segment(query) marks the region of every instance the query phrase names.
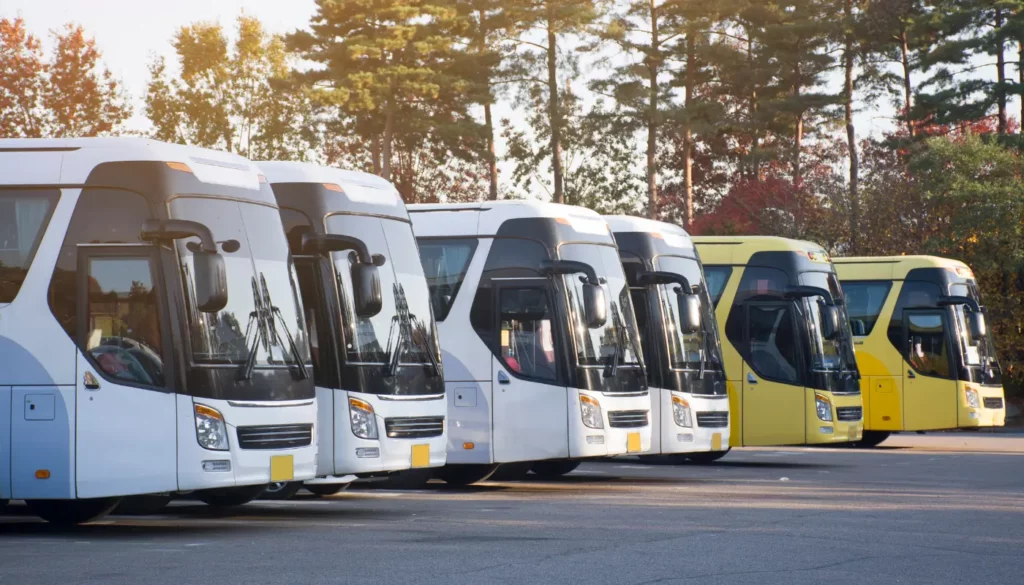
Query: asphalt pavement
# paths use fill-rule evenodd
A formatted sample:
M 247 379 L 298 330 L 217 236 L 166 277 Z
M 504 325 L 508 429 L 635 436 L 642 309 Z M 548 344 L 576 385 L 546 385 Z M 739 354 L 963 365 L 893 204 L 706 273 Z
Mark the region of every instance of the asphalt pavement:
M 741 449 L 713 465 L 646 465 L 630 459 L 588 463 L 561 480 L 486 484 L 470 489 L 448 489 L 442 483 L 422 491 L 396 492 L 365 486 L 327 498 L 302 497 L 286 502 L 257 502 L 224 514 L 190 501 L 176 502 L 161 516 L 115 516 L 69 532 L 35 520 L 14 502 L 0 518 L 0 584 L 194 585 L 265 584 L 467 584 L 513 583 L 662 584 L 685 583 L 718 584 L 1019 584 L 1024 583 L 1024 436 L 901 436 L 871 451 L 836 448 Z

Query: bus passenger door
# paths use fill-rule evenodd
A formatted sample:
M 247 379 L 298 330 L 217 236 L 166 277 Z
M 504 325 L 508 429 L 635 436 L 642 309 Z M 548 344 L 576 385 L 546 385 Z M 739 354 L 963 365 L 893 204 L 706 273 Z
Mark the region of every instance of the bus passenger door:
M 495 286 L 500 357 L 492 356 L 492 421 L 494 462 L 509 462 L 569 457 L 567 388 L 559 380 L 554 326 L 555 316 L 546 279 L 525 279 Z
M 149 246 L 125 245 L 104 247 L 80 246 L 78 253 L 78 275 L 77 325 L 79 346 L 77 369 L 76 481 L 77 497 L 84 498 L 177 491 L 177 442 L 175 397 L 169 356 L 171 347 L 163 284 L 157 266 L 155 249 Z
M 801 344 L 792 303 L 767 303 L 751 302 L 746 305 L 746 337 L 748 361 L 744 360 L 742 385 L 743 445 L 785 445 L 805 443 L 805 391 L 802 383 L 799 350 Z
M 903 380 L 903 407 L 905 430 L 932 430 L 957 428 L 958 402 L 956 372 L 948 337 L 949 325 L 946 312 L 941 310 L 905 310 L 903 331 L 906 345 L 904 355 L 905 376 Z

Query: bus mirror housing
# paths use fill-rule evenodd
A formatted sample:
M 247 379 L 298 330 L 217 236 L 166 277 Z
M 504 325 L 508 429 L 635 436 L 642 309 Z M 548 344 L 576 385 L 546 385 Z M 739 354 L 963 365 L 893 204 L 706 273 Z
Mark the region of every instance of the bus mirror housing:
M 840 329 L 840 317 L 838 308 L 833 305 L 825 305 L 821 307 L 822 327 L 822 337 L 827 340 L 834 340 L 839 335 Z
M 198 237 L 202 243 L 198 249 L 192 249 L 196 303 L 196 307 L 200 312 L 215 313 L 226 307 L 228 296 L 226 270 L 223 257 L 217 252 L 217 244 L 210 229 L 201 223 L 187 220 L 161 220 L 151 219 L 143 222 L 141 233 L 141 240 L 155 242 L 165 242 L 194 237 Z
M 592 329 L 603 326 L 607 321 L 607 303 L 603 287 L 599 284 L 594 284 L 587 282 L 582 285 L 584 309 L 587 326 Z
M 327 254 L 351 249 L 354 261 L 351 270 L 351 275 L 353 286 L 353 303 L 357 316 L 364 318 L 372 317 L 382 310 L 382 290 L 378 267 L 383 266 L 387 259 L 381 254 L 370 254 L 365 242 L 355 237 L 338 234 L 317 234 L 308 228 L 300 235 L 303 254 Z
M 699 332 L 701 328 L 701 304 L 699 296 L 693 293 L 687 294 L 685 289 L 679 288 L 677 291 L 678 308 L 680 317 L 680 323 L 684 334 L 691 334 Z
M 984 312 L 971 312 L 966 315 L 966 318 L 970 336 L 975 341 L 983 339 L 987 336 L 987 325 Z

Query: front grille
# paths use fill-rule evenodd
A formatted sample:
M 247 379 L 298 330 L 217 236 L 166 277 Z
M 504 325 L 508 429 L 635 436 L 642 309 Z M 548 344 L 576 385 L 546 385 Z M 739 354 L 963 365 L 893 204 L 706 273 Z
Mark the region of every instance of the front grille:
M 386 433 L 389 438 L 423 438 L 436 437 L 442 435 L 444 430 L 444 416 L 438 416 L 436 417 L 411 417 L 389 418 L 385 419 L 385 425 Z
M 238 445 L 243 449 L 272 449 L 293 448 L 309 446 L 312 442 L 312 424 L 300 424 L 296 425 L 272 425 L 237 427 Z
M 710 428 L 723 428 L 728 426 L 729 422 L 728 415 L 728 411 L 712 411 L 710 412 L 697 412 L 696 417 L 697 423 L 699 427 Z
M 837 407 L 836 409 L 838 421 L 854 422 L 862 420 L 862 407 L 858 406 L 850 406 L 848 407 Z
M 983 400 L 984 407 L 991 409 L 1002 409 L 1004 406 L 1003 397 L 985 397 Z
M 648 410 L 629 410 L 627 411 L 609 411 L 608 415 L 610 427 L 618 428 L 630 428 L 643 427 L 648 425 Z

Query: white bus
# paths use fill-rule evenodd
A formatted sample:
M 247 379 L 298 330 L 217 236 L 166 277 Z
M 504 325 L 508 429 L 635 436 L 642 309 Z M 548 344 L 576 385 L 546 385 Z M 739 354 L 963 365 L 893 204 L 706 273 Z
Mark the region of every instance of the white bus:
M 210 505 L 237 505 L 257 497 L 269 482 L 313 478 L 315 470 L 315 394 L 296 281 L 273 193 L 252 163 L 236 155 L 139 139 L 0 139 L 0 436 L 11 438 L 0 442 L 0 499 L 25 499 L 30 510 L 51 522 L 80 523 L 109 513 L 122 496 L 192 491 Z
M 438 474 L 449 483 L 464 484 L 484 480 L 502 463 L 524 475 L 530 468 L 539 475 L 558 476 L 573 470 L 582 458 L 648 451 L 651 439 L 650 402 L 632 304 L 615 243 L 606 222 L 596 213 L 579 207 L 534 202 L 514 201 L 479 204 L 410 206 L 434 313 L 441 331 L 449 421 L 447 466 Z
M 684 454 L 687 459 L 702 462 L 718 459 L 727 451 L 729 444 L 729 400 L 715 313 L 698 254 L 687 232 L 678 226 L 649 219 L 625 216 L 604 216 L 614 234 L 627 279 L 631 288 L 633 304 L 639 326 L 651 389 L 653 434 L 650 454 L 661 455 Z
M 446 452 L 444 383 L 439 345 L 418 250 L 406 208 L 395 187 L 387 181 L 371 174 L 293 162 L 257 162 L 272 185 L 295 260 L 313 355 L 319 418 L 318 479 L 306 484 L 307 489 L 321 495 L 335 493 L 349 480 L 338 476 L 368 477 L 401 470 L 420 470 L 411 474 L 388 474 L 388 481 L 395 488 L 417 477 L 426 482 L 431 469 L 445 464 Z M 282 489 L 284 498 L 299 488 L 298 482 Z

